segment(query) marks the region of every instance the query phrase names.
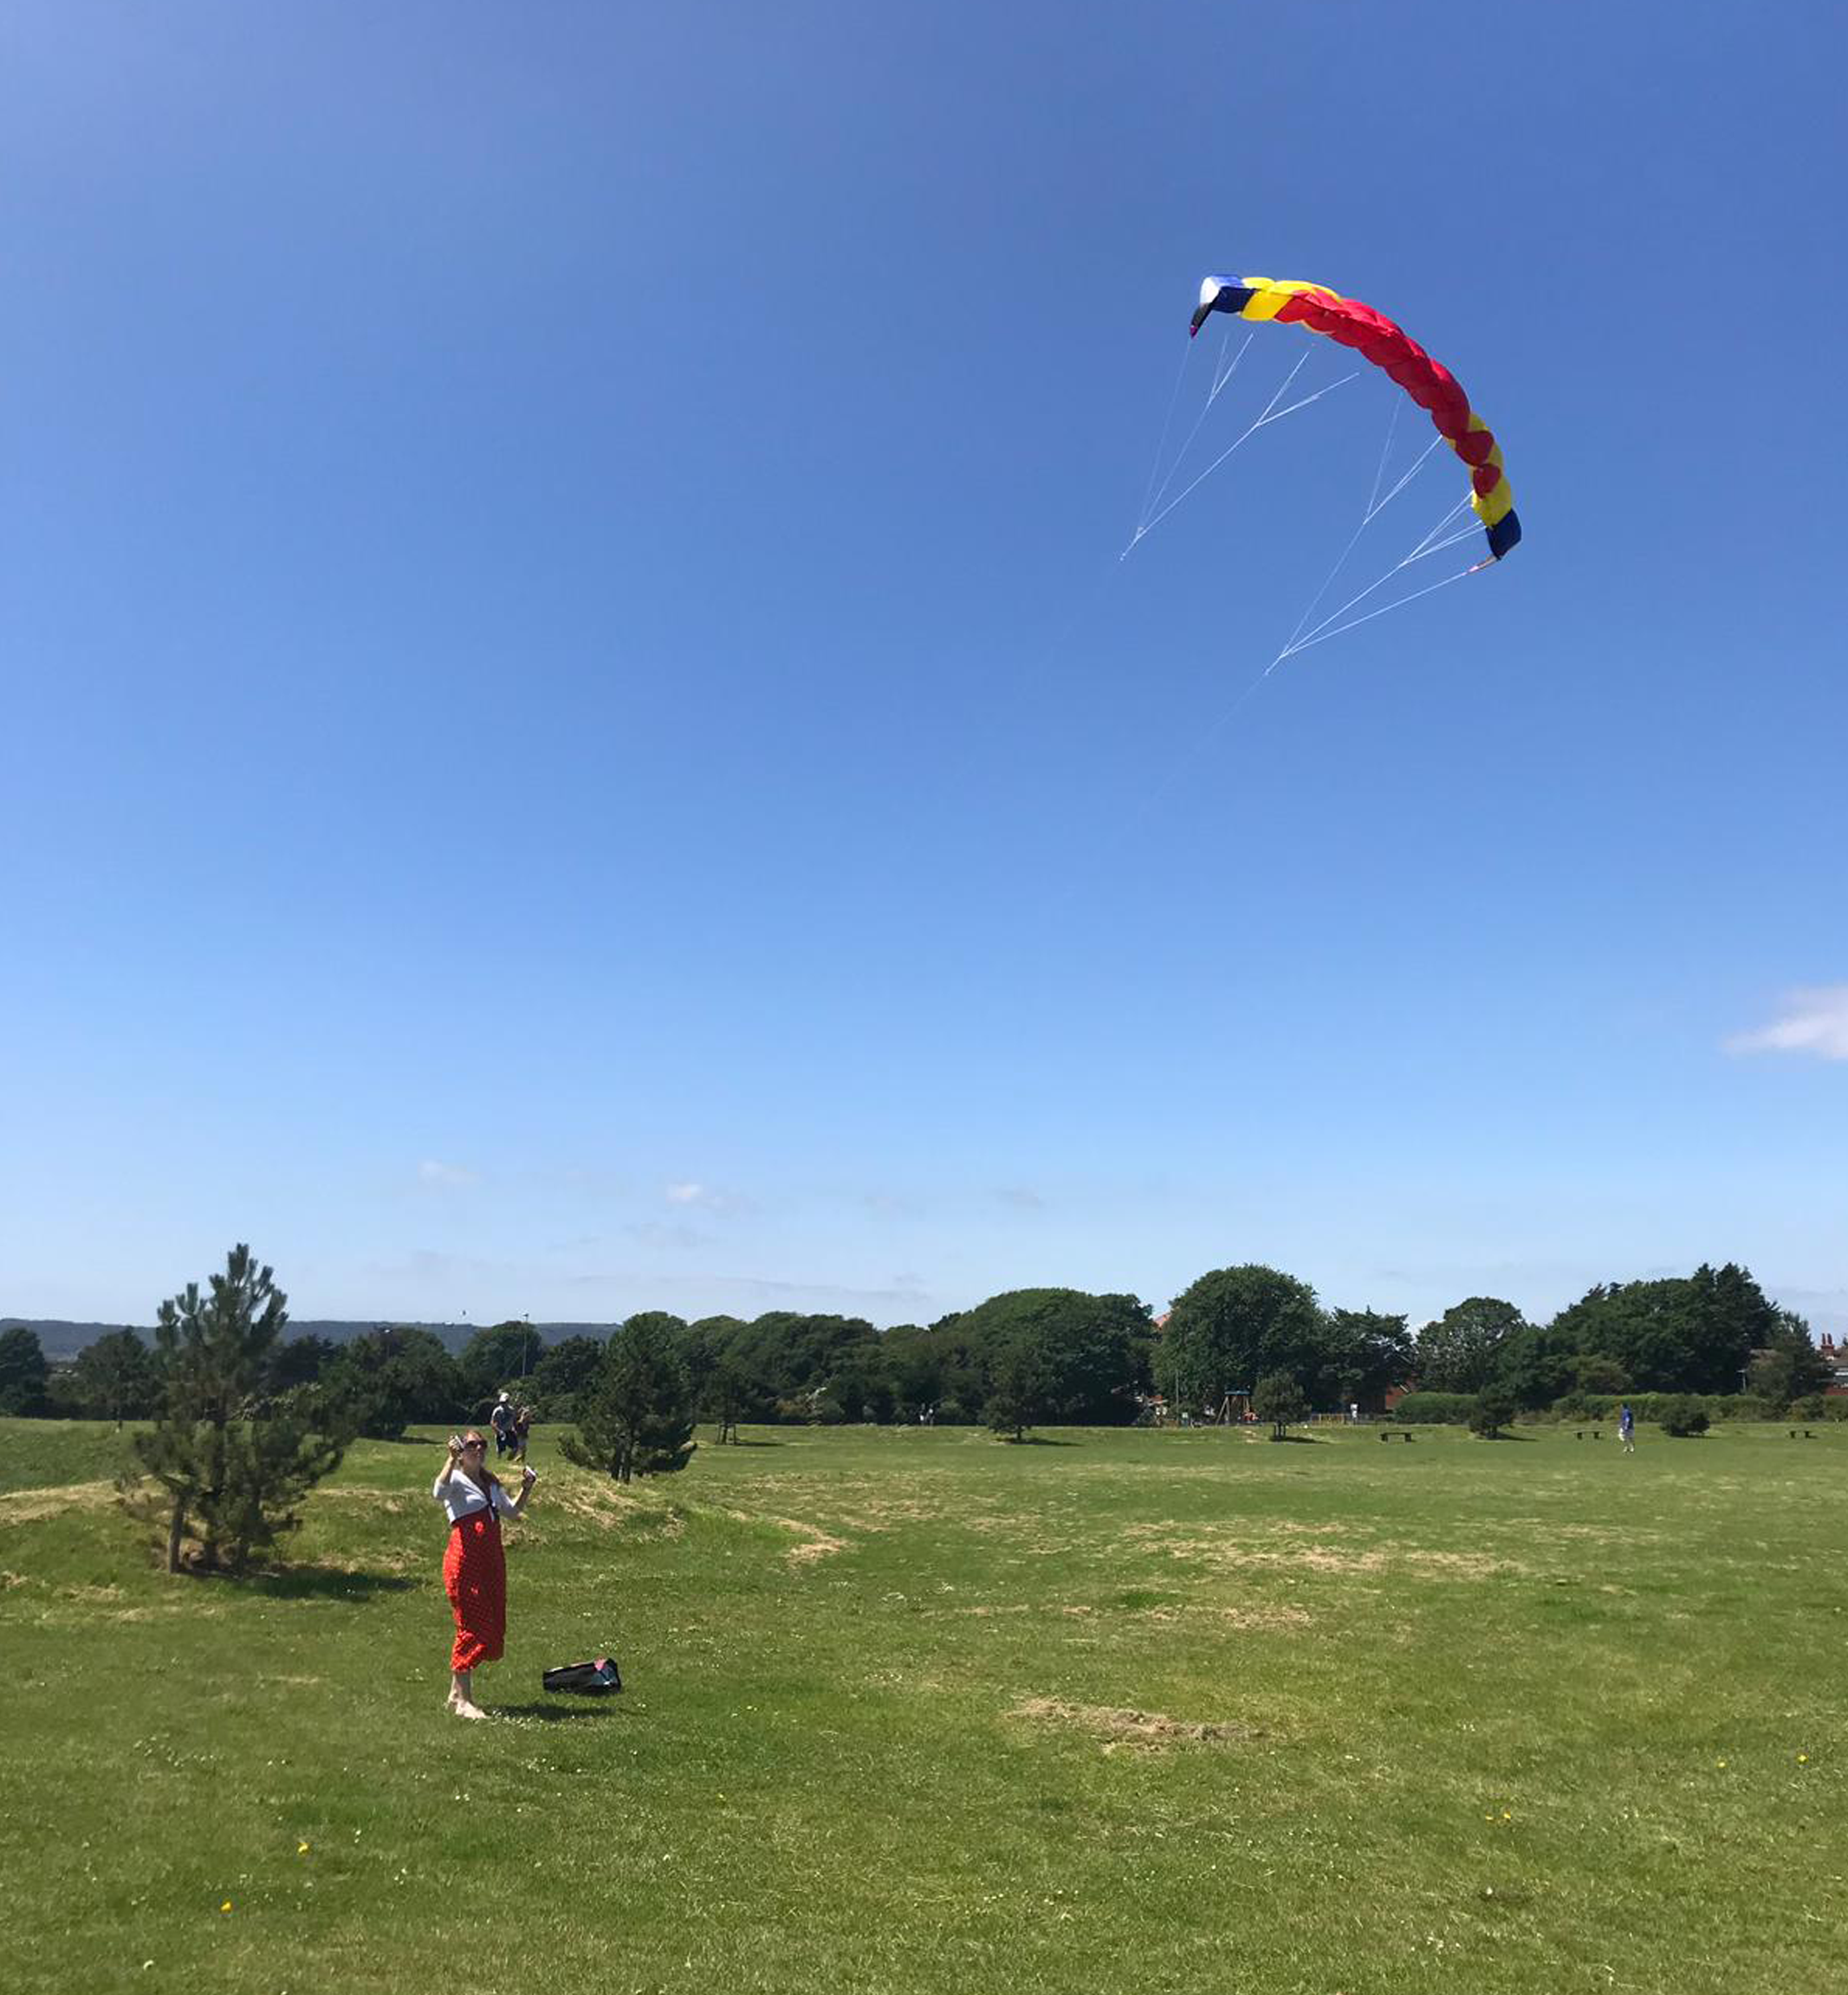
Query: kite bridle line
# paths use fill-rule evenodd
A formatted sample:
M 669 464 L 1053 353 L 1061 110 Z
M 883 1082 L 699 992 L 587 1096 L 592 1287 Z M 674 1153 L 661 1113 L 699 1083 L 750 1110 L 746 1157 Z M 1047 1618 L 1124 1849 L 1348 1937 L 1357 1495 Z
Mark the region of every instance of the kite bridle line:
M 1159 508 L 1138 527 L 1119 559 L 1125 559 L 1150 531 L 1183 502 L 1257 431 L 1315 403 L 1343 385 L 1358 378 L 1358 369 L 1280 409 L 1275 405 L 1296 379 L 1314 349 L 1307 350 L 1298 359 L 1258 417 L 1179 493 L 1163 505 L 1160 501 L 1177 471 L 1181 459 L 1201 424 L 1196 422 L 1155 500 Z M 1213 387 L 1208 398 L 1207 409 L 1236 370 L 1237 359 Z
M 1234 356 L 1228 362 L 1232 328 L 1229 323 L 1222 338 L 1221 352 L 1214 362 L 1214 376 L 1204 403 L 1157 489 L 1153 489 L 1161 458 L 1160 444 L 1151 472 L 1151 492 L 1147 492 L 1131 547 L 1146 533 L 1151 512 L 1160 504 L 1216 399 L 1236 372 L 1255 334 L 1255 327 Z M 1191 355 L 1191 339 L 1189 349 L 1183 356 L 1183 373 Z

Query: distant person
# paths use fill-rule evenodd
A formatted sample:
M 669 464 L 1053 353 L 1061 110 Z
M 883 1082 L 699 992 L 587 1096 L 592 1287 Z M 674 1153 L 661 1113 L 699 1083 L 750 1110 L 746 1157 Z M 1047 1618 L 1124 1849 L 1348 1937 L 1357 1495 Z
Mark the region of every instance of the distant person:
M 510 1442 L 513 1459 L 523 1465 L 526 1461 L 532 1413 L 532 1408 L 521 1404 L 515 1412 L 511 1426 Z
M 509 1392 L 502 1390 L 490 1415 L 490 1425 L 495 1435 L 496 1458 L 503 1456 L 509 1451 L 515 1415 Z
M 1618 1428 L 1624 1453 L 1635 1453 L 1634 1430 L 1635 1423 L 1632 1410 L 1627 1402 L 1621 1404 L 1618 1417 Z
M 433 1483 L 433 1496 L 447 1511 L 451 1529 L 443 1564 L 444 1587 L 452 1608 L 457 1631 L 451 1658 L 451 1682 L 448 1708 L 470 1720 L 487 1716 L 472 1697 L 472 1675 L 477 1665 L 498 1660 L 503 1653 L 506 1615 L 505 1564 L 499 1519 L 522 1514 L 537 1475 L 529 1466 L 524 1469 L 520 1496 L 511 1499 L 499 1479 L 486 1467 L 486 1440 L 473 1429 L 450 1439 L 448 1460 Z

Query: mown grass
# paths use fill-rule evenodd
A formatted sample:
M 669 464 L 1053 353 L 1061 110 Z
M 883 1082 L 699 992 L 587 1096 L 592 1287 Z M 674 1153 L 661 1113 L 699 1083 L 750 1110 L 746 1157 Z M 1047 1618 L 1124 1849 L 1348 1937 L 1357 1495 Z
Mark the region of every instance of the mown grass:
M 509 1659 L 481 1680 L 496 1722 L 467 1726 L 443 1713 L 450 1621 L 440 1589 L 436 1442 L 360 1446 L 314 1499 L 286 1574 L 251 1585 L 165 1578 L 107 1499 L 112 1430 L 0 1422 L 0 1874 L 12 1937 L 6 1980 L 20 1990 L 407 1990 L 509 1981 L 552 1995 L 711 1986 L 729 1990 L 1381 1992 L 1838 1990 L 1848 1817 L 1840 1733 L 1848 1599 L 1840 1553 L 1848 1434 L 1792 1443 L 1780 1428 L 1618 1449 L 1546 1430 L 1498 1444 L 1427 1429 L 1409 1447 L 1344 1430 L 1282 1447 L 1238 1432 L 1063 1432 L 1018 1448 L 969 1430 L 748 1430 L 745 1448 L 703 1448 L 686 1475 L 626 1497 L 536 1448 L 540 1491 L 511 1544 Z M 602 1705 L 543 1697 L 539 1670 L 613 1645 L 631 1687 Z

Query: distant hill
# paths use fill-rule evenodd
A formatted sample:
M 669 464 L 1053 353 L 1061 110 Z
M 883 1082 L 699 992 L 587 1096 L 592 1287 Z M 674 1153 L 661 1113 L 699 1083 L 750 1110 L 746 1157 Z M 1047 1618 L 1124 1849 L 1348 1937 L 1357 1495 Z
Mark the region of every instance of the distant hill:
M 73 1359 L 96 1339 L 127 1328 L 152 1344 L 152 1326 L 0 1316 L 0 1331 L 21 1325 L 36 1333 L 48 1359 L 54 1363 Z M 290 1318 L 287 1333 L 289 1339 L 314 1336 L 339 1344 L 379 1328 L 384 1318 L 353 1321 Z M 577 1334 L 606 1340 L 618 1325 L 607 1323 L 535 1323 L 532 1329 L 548 1346 Z M 422 1323 L 405 1326 L 424 1329 L 438 1336 L 452 1354 L 457 1354 L 482 1325 L 471 1324 Z

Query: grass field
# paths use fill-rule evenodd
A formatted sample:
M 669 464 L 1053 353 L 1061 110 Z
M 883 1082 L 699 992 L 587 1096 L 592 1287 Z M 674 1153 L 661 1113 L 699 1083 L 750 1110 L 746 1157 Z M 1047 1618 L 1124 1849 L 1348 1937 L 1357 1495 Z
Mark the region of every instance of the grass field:
M 1674 1442 L 1645 1429 L 1634 1458 L 1562 1429 L 1488 1444 L 1445 1429 L 1384 1445 L 1367 1429 L 1277 1446 L 1239 1432 L 1058 1431 L 1017 1448 L 971 1430 L 748 1430 L 743 1448 L 703 1447 L 686 1474 L 626 1496 L 535 1448 L 541 1479 L 526 1523 L 509 1531 L 509 1657 L 477 1681 L 496 1723 L 449 1718 L 436 1441 L 360 1445 L 314 1499 L 286 1575 L 247 1586 L 163 1577 L 108 1499 L 117 1438 L 101 1427 L 0 1422 L 0 1879 L 11 1944 L 0 1979 L 18 1991 L 472 1990 L 593 1995 L 637 1990 L 1444 1992 L 1817 1992 L 1848 1987 L 1848 1757 L 1839 1742 L 1848 1685 L 1847 1429 L 1793 1443 L 1780 1426 Z M 613 1646 L 631 1687 L 602 1705 L 544 1698 L 540 1669 Z

